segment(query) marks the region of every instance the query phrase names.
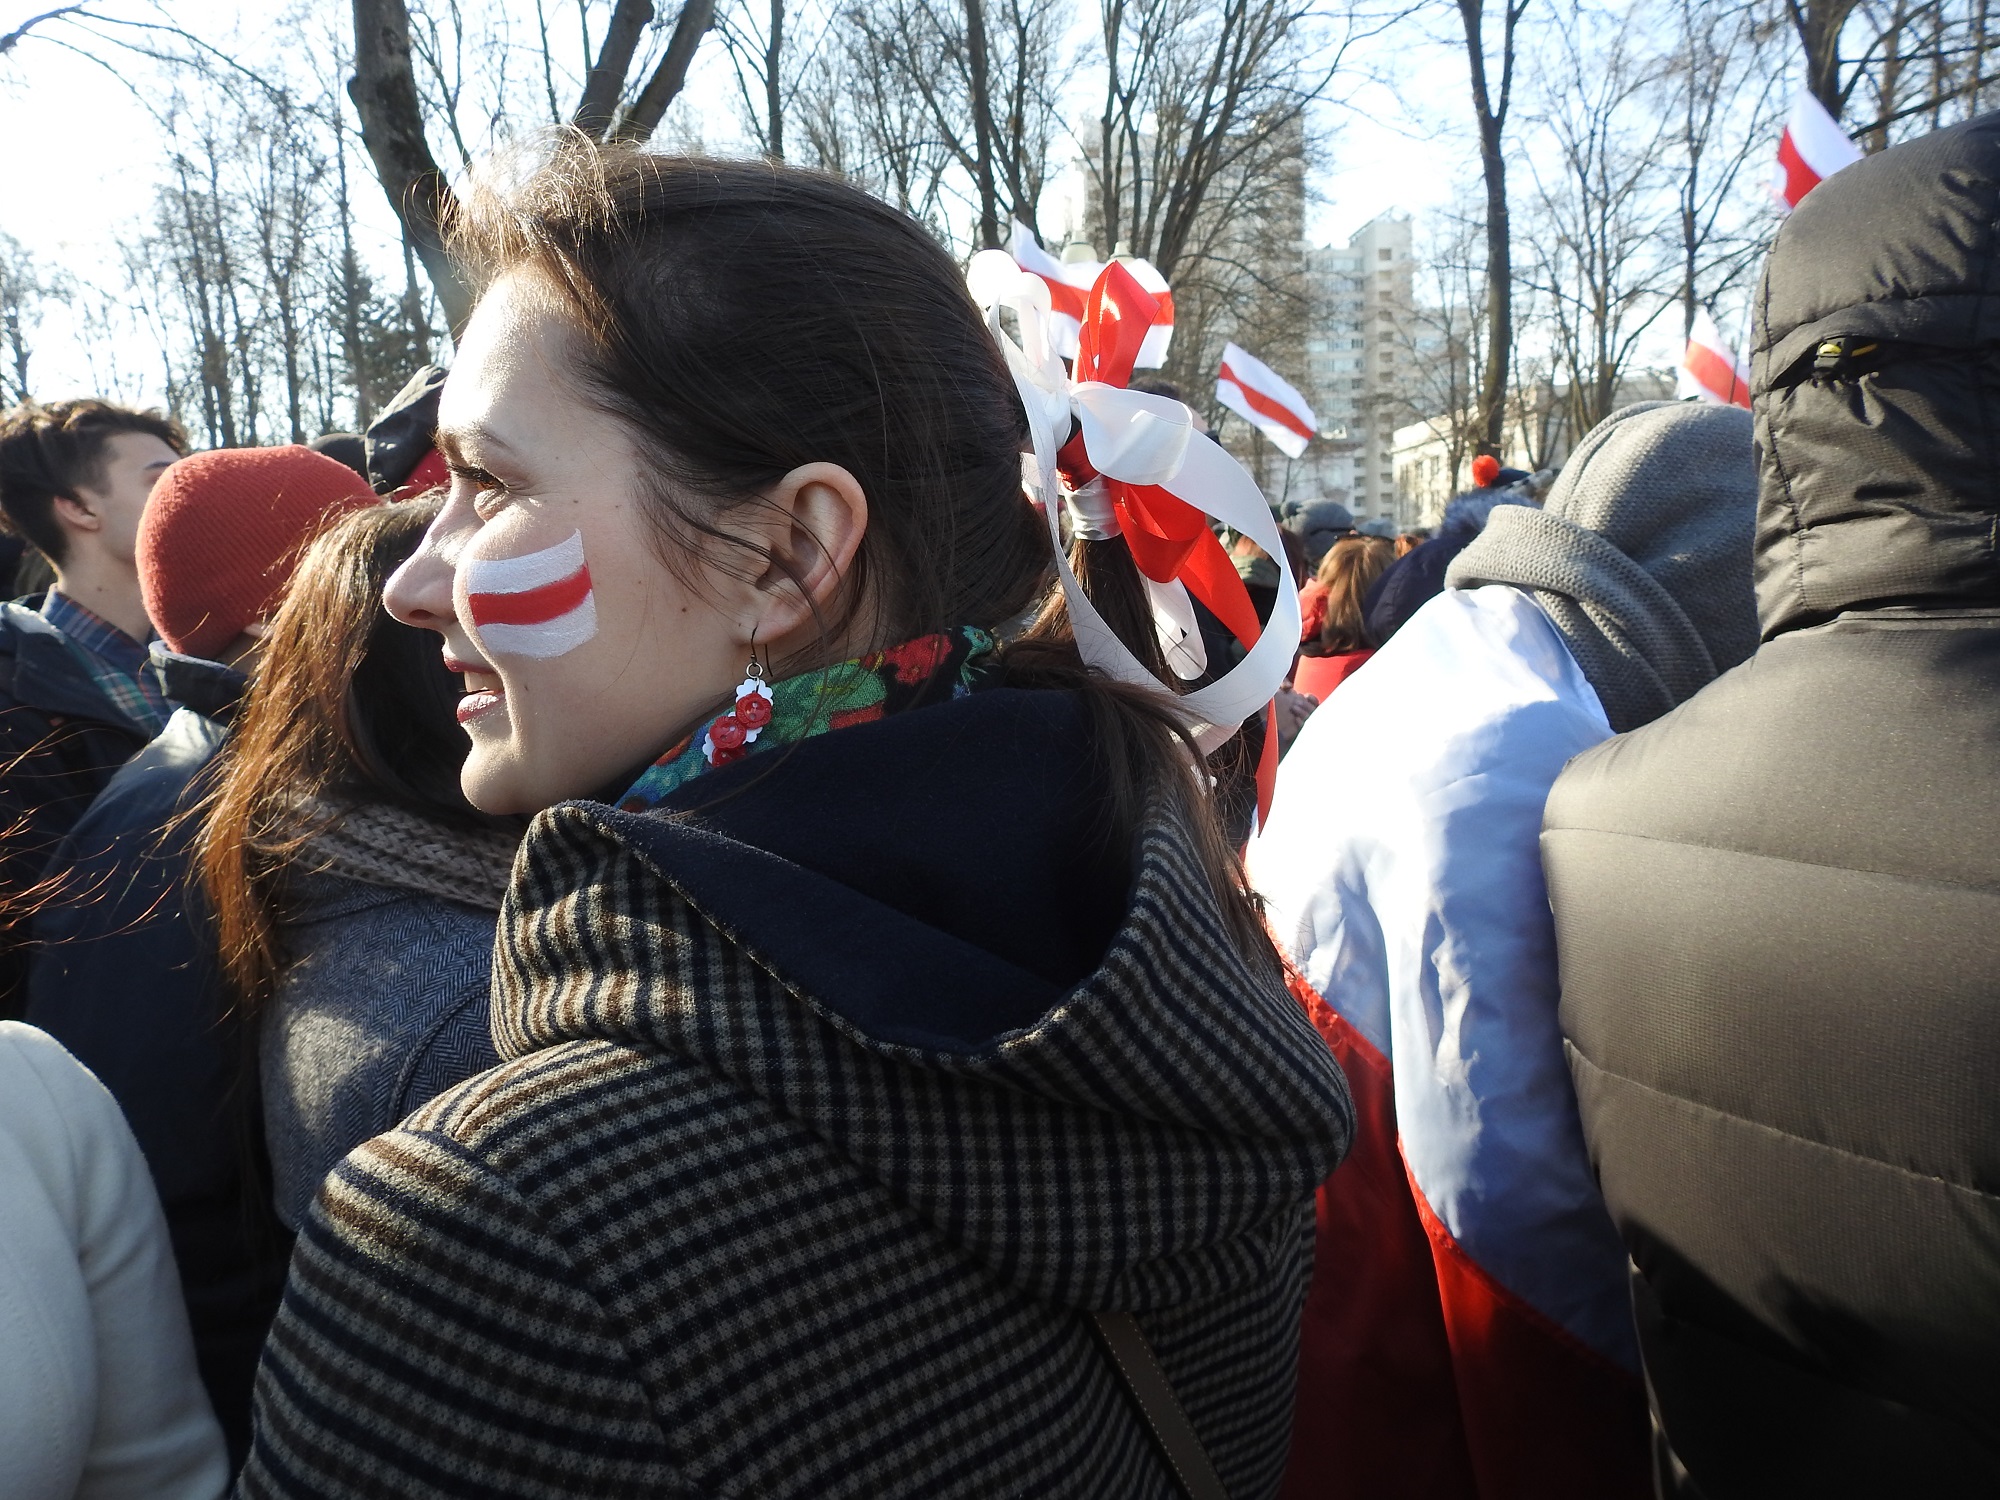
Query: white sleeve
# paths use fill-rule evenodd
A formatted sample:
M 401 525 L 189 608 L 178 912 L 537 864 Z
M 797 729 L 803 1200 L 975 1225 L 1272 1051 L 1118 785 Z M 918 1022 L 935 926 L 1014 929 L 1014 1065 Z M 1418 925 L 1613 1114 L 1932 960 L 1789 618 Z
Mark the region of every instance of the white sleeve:
M 145 1162 L 116 1102 L 91 1074 L 48 1035 L 18 1022 L 0 1022 L 0 1332 L 0 1493 L 25 1500 L 216 1500 L 229 1478 L 221 1435 L 199 1377 L 165 1221 Z

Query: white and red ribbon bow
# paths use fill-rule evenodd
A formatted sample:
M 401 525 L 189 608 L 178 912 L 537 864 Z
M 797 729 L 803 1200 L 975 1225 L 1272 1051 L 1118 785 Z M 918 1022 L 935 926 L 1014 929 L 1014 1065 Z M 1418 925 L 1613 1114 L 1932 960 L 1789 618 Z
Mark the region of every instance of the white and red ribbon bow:
M 1049 336 L 1050 296 L 1043 280 L 1021 270 L 1004 251 L 983 251 L 972 259 L 967 282 L 1008 362 L 1028 417 L 1034 452 L 1023 457 L 1026 480 L 1045 511 L 1074 635 L 1084 661 L 1116 679 L 1171 695 L 1205 751 L 1222 744 L 1244 719 L 1267 708 L 1290 672 L 1301 629 L 1300 602 L 1273 515 L 1253 478 L 1218 443 L 1194 439 L 1192 412 L 1180 402 L 1123 388 L 1154 313 L 1153 298 L 1116 263 L 1107 266 L 1090 293 L 1074 381 L 1065 373 Z M 1108 494 L 1092 497 L 1091 514 L 1114 514 L 1146 582 L 1165 655 L 1176 674 L 1191 681 L 1206 668 L 1189 592 L 1217 615 L 1246 646 L 1245 658 L 1211 684 L 1173 695 L 1150 673 L 1090 603 L 1066 558 L 1060 528 L 1065 499 L 1059 471 L 1105 479 Z M 1236 571 L 1206 522 L 1211 517 L 1254 540 L 1276 563 L 1281 589 L 1273 613 L 1260 632 Z M 1260 812 L 1268 811 L 1268 772 L 1275 770 L 1276 727 L 1269 724 L 1260 784 Z M 1002 325 L 1001 309 L 1015 313 L 1018 338 Z M 1080 428 L 1081 453 L 1068 441 L 1073 419 Z

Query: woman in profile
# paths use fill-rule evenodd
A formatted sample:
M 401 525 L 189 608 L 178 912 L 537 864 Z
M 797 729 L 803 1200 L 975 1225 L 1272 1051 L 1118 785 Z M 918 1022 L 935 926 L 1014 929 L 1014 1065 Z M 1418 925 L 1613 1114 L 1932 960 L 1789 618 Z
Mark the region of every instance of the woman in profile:
M 1320 605 L 1316 630 L 1302 645 L 1292 684 L 1295 691 L 1321 702 L 1374 653 L 1375 646 L 1365 626 L 1363 604 L 1370 588 L 1394 559 L 1393 544 L 1386 538 L 1355 535 L 1336 541 L 1323 556 L 1315 577 Z
M 259 1079 L 277 1215 L 295 1231 L 328 1171 L 356 1146 L 387 1129 L 432 1096 L 496 1062 L 488 1021 L 488 985 L 495 921 L 521 825 L 475 812 L 458 787 L 468 739 L 455 720 L 458 686 L 439 660 L 430 635 L 392 620 L 380 607 L 383 583 L 417 546 L 440 506 L 436 498 L 367 507 L 333 526 L 307 549 L 269 629 L 257 676 L 219 761 L 198 844 L 198 863 L 227 979 L 258 1040 Z
M 1011 647 L 994 634 L 1046 595 L 1053 559 L 1021 485 L 1025 417 L 1003 361 L 950 258 L 910 220 L 839 181 L 762 164 L 644 155 L 574 143 L 508 194 L 472 197 L 455 248 L 483 285 L 441 404 L 440 445 L 453 473 L 446 509 L 386 593 L 397 618 L 435 631 L 465 686 L 466 796 L 490 814 L 535 814 L 506 899 L 494 961 L 493 1028 L 503 1064 L 437 1099 L 339 1165 L 308 1218 L 261 1376 L 245 1495 L 1171 1496 L 1204 1482 L 1156 1440 L 1121 1369 L 1157 1370 L 1185 1418 L 1166 1421 L 1236 1497 L 1274 1494 L 1285 1459 L 1314 1190 L 1345 1148 L 1351 1115 L 1340 1071 L 1287 992 L 1172 706 L 1084 670 L 1060 607 Z

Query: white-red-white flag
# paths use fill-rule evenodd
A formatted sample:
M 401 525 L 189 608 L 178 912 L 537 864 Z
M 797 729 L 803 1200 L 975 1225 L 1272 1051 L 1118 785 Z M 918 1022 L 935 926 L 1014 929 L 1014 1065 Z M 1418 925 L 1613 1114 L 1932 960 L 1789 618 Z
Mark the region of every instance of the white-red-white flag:
M 1016 220 L 1012 222 L 1008 252 L 1020 268 L 1042 279 L 1049 286 L 1052 308 L 1051 331 L 1057 355 L 1072 360 L 1077 357 L 1086 296 L 1105 267 L 1103 262 L 1087 261 L 1064 262 L 1049 253 L 1026 226 Z M 1174 326 L 1174 303 L 1167 281 L 1149 261 L 1128 257 L 1122 263 L 1144 289 L 1158 298 L 1160 306 L 1134 363 L 1140 368 L 1157 368 L 1165 364 Z
M 1819 182 L 1862 159 L 1863 154 L 1819 101 L 1809 92 L 1800 92 L 1781 138 L 1772 184 L 1774 193 L 1792 210 Z
M 1250 422 L 1287 455 L 1297 459 L 1316 433 L 1316 417 L 1299 392 L 1270 368 L 1233 343 L 1225 344 L 1215 395 L 1228 408 Z
M 1707 310 L 1701 307 L 1696 313 L 1677 378 L 1678 394 L 1681 398 L 1695 397 L 1712 403 L 1750 407 L 1749 369 L 1730 347 Z

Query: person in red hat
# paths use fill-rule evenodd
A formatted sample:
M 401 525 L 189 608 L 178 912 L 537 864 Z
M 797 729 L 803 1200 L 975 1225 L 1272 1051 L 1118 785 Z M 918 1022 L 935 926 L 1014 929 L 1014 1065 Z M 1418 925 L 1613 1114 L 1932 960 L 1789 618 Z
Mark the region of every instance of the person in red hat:
M 161 1193 L 195 1338 L 198 1366 L 231 1448 L 239 1460 L 248 1443 L 248 1394 L 260 1346 L 282 1286 L 289 1240 L 271 1214 L 268 1185 L 249 1167 L 259 1119 L 253 1090 L 237 1086 L 243 1046 L 225 1004 L 209 922 L 184 903 L 190 856 L 184 807 L 224 736 L 255 660 L 264 624 L 274 613 L 308 544 L 341 516 L 382 501 L 356 472 L 303 446 L 205 451 L 174 464 L 158 481 L 138 528 L 134 555 L 146 613 L 158 634 L 151 660 L 175 709 L 163 731 L 113 777 L 56 849 L 49 868 L 59 893 L 34 916 L 26 1016 L 85 1062 L 123 1106 Z
M 269 448 L 213 450 L 181 460 L 162 476 L 139 526 L 136 554 L 140 591 L 147 615 L 171 654 L 208 662 L 238 663 L 251 653 L 303 550 L 327 523 L 350 510 L 381 502 L 370 486 L 350 468 L 302 445 Z

